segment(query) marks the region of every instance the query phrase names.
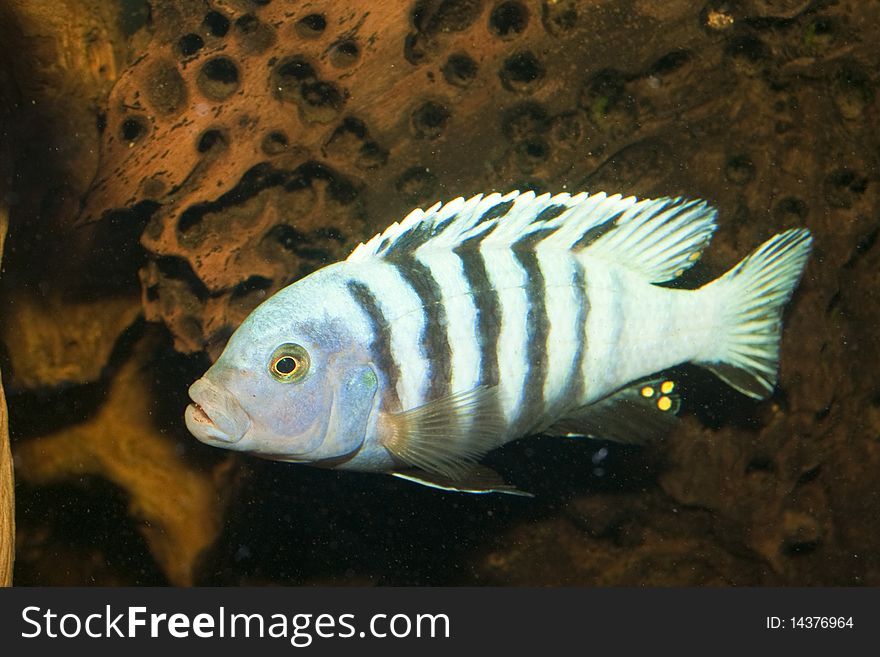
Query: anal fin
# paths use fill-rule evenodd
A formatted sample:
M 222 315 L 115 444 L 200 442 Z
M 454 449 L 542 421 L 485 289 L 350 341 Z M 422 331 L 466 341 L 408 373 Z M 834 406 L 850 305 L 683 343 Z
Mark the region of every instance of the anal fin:
M 522 491 L 507 483 L 494 471 L 484 466 L 474 465 L 459 477 L 454 479 L 438 474 L 415 469 L 395 471 L 390 472 L 393 476 L 429 487 L 441 490 L 478 494 L 495 493 L 500 493 L 528 497 L 534 497 L 531 493 Z
M 680 399 L 675 391 L 675 383 L 669 379 L 655 377 L 638 381 L 594 403 L 578 409 L 552 425 L 545 433 L 553 435 L 580 436 L 609 440 L 626 444 L 642 444 L 667 433 L 674 426 L 680 405 Z

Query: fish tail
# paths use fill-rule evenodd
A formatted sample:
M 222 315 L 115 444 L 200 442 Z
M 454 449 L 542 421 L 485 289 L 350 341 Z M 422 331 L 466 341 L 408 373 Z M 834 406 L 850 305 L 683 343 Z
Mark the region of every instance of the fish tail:
M 776 385 L 783 309 L 793 294 L 811 250 L 812 238 L 807 229 L 791 229 L 775 236 L 763 244 L 722 277 L 703 288 L 715 296 L 721 319 L 720 330 L 713 341 L 714 357 L 703 360 L 699 363 L 706 367 L 729 385 L 748 396 L 760 399 L 769 395 Z

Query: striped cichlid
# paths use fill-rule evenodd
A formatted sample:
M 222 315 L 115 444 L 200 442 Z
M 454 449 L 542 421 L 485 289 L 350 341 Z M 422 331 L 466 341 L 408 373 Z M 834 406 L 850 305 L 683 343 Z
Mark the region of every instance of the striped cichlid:
M 755 398 L 767 397 L 776 383 L 782 311 L 798 281 L 813 242 L 807 229 L 793 229 L 774 236 L 723 276 L 694 291 L 658 286 L 677 278 L 697 261 L 715 230 L 716 211 L 704 202 L 669 198 L 641 200 L 598 194 L 557 195 L 511 192 L 456 200 L 414 212 L 358 247 L 345 260 L 323 268 L 276 293 L 257 308 L 234 333 L 218 361 L 189 389 L 193 403 L 185 411 L 187 428 L 202 442 L 277 460 L 390 474 L 448 491 L 520 493 L 478 462 L 485 453 L 516 438 L 538 433 L 640 442 L 666 431 L 680 406 L 674 383 L 655 374 L 685 361 L 703 365 L 740 392 Z

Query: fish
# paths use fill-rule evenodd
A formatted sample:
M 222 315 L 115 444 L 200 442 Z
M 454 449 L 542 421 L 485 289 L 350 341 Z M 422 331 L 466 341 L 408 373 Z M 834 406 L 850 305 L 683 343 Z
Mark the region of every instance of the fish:
M 716 229 L 717 211 L 704 200 L 666 197 L 651 199 L 601 193 L 558 194 L 512 191 L 456 199 L 413 211 L 352 251 L 346 260 L 327 265 L 283 288 L 259 305 L 233 333 L 220 356 L 190 388 L 185 420 L 188 430 L 202 443 L 285 462 L 385 474 L 445 491 L 528 495 L 480 462 L 485 454 L 518 438 L 539 434 L 642 444 L 671 430 L 681 403 L 675 382 L 662 372 L 686 362 L 704 367 L 739 392 L 758 400 L 769 396 L 776 387 L 783 312 L 800 279 L 812 247 L 810 230 L 795 227 L 773 236 L 721 277 L 693 290 L 668 286 L 698 261 Z

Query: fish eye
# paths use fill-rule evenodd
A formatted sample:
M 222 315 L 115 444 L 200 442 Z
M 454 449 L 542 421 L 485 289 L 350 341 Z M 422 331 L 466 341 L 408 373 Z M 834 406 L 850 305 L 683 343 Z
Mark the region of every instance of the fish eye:
M 276 348 L 269 361 L 269 374 L 281 383 L 289 383 L 302 379 L 308 371 L 310 364 L 310 359 L 307 351 L 302 346 L 292 343 L 285 343 Z

